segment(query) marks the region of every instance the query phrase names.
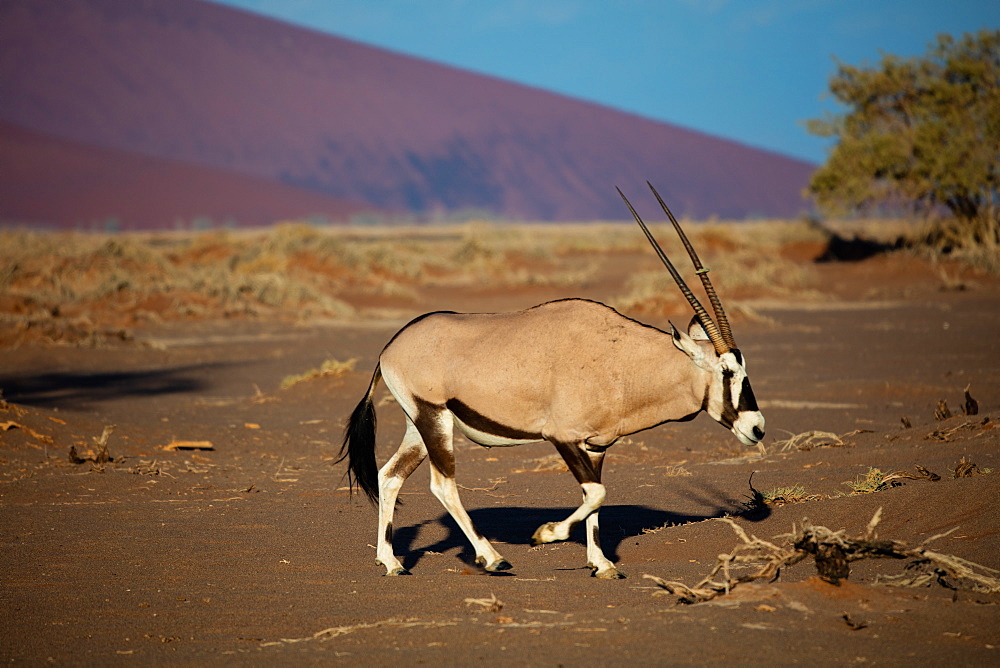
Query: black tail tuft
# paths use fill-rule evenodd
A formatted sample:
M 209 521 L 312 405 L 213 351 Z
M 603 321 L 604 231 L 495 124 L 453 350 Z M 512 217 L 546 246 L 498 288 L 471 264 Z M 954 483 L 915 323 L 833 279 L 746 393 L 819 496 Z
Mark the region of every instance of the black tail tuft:
M 366 395 L 353 411 L 346 429 L 343 443 L 337 463 L 347 460 L 348 464 L 347 476 L 352 492 L 355 486 L 360 487 L 372 503 L 377 503 L 379 495 L 378 484 L 378 473 L 375 452 L 375 440 L 377 420 L 372 397 L 375 385 L 381 376 L 377 367 Z

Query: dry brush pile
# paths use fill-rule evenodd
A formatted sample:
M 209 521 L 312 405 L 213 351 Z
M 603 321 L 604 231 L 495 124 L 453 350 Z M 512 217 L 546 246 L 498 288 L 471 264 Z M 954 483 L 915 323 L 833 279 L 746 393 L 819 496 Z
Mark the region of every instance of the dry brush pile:
M 849 537 L 845 531 L 832 531 L 826 527 L 812 525 L 806 518 L 790 533 L 775 537 L 782 545 L 747 534 L 742 527 L 729 518 L 717 519 L 730 524 L 740 542 L 728 553 L 719 555 L 715 567 L 700 581 L 692 586 L 647 574 L 643 577 L 651 580 L 680 603 L 699 603 L 727 594 L 739 585 L 756 581 L 774 581 L 780 576 L 781 570 L 812 557 L 819 577 L 833 584 L 849 577 L 851 562 L 871 558 L 906 560 L 906 567 L 899 575 L 880 578 L 881 583 L 893 586 L 917 587 L 938 584 L 953 589 L 962 588 L 991 593 L 1000 592 L 1000 572 L 956 556 L 931 550 L 929 544 L 950 534 L 956 529 L 935 535 L 912 547 L 903 541 L 879 539 L 876 532 L 883 511 L 880 507 L 871 519 L 863 536 Z M 750 569 L 741 574 L 736 571 Z

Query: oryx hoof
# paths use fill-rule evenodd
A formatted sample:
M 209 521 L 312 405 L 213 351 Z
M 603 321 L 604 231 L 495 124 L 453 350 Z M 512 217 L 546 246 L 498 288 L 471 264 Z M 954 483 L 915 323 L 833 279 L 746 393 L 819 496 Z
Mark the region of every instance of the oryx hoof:
M 476 564 L 489 572 L 493 572 L 509 570 L 513 568 L 512 564 L 502 557 L 491 563 L 486 564 L 486 559 L 482 557 L 476 557 Z
M 555 529 L 558 523 L 550 522 L 539 527 L 534 533 L 532 537 L 532 545 L 537 546 L 543 544 L 549 543 L 562 539 L 556 534 Z
M 610 566 L 603 569 L 598 569 L 595 567 L 590 567 L 594 569 L 592 576 L 601 579 L 615 580 L 618 579 L 625 579 L 626 575 L 618 570 L 614 566 Z
M 376 560 L 376 564 L 379 565 L 386 566 L 387 570 L 385 574 L 387 576 L 410 575 L 412 574 L 400 564 L 397 564 L 393 566 L 387 566 L 380 561 L 381 560 Z

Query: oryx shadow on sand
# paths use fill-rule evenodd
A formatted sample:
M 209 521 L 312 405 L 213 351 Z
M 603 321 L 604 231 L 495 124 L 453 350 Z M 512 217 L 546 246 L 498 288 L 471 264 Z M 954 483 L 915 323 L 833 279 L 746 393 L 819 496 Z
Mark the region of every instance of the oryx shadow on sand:
M 644 505 L 616 504 L 604 505 L 600 511 L 601 543 L 606 555 L 613 561 L 619 561 L 618 547 L 627 540 L 642 535 L 644 530 L 685 524 L 728 516 L 758 522 L 770 515 L 769 507 L 727 500 L 721 490 L 710 490 L 713 500 L 699 499 L 707 511 L 700 513 L 680 513 Z M 421 561 L 425 553 L 439 553 L 459 548 L 459 558 L 468 565 L 474 564 L 475 553 L 465 536 L 448 513 L 443 511 L 437 517 L 412 524 L 399 524 L 393 536 L 394 550 L 408 571 Z M 532 536 L 538 527 L 547 522 L 562 520 L 571 514 L 576 507 L 562 506 L 499 506 L 468 510 L 469 514 L 478 531 L 492 542 L 514 545 L 532 545 Z M 423 544 L 419 538 L 422 528 L 433 525 L 444 527 L 447 531 L 447 536 L 429 544 Z M 581 545 L 581 559 L 586 543 L 583 522 L 575 526 L 567 542 Z M 501 571 L 490 575 L 515 575 L 513 571 Z M 749 502 L 749 496 L 743 500 Z

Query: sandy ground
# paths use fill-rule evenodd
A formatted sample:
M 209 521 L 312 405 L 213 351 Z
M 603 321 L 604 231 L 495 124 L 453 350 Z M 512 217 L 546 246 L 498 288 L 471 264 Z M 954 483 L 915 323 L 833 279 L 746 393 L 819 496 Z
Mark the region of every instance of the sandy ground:
M 643 574 L 695 584 L 741 540 L 719 517 L 730 515 L 746 532 L 777 543 L 804 520 L 859 537 L 878 508 L 883 508 L 877 536 L 913 545 L 957 527 L 930 545 L 932 549 L 1000 569 L 1000 336 L 1000 288 L 987 279 L 947 292 L 917 260 L 891 257 L 823 267 L 828 298 L 806 302 L 755 301 L 752 318 L 737 318 L 734 326 L 768 425 L 768 455 L 757 457 L 706 416 L 635 435 L 612 447 L 606 463 L 607 502 L 601 513 L 604 550 L 629 577 L 616 581 L 596 580 L 586 567 L 582 530 L 565 543 L 531 547 L 530 538 L 538 524 L 567 516 L 579 501 L 579 489 L 546 443 L 489 450 L 458 439 L 458 481 L 471 518 L 515 568 L 495 576 L 478 570 L 465 540 L 428 489 L 428 466 L 421 467 L 403 489 L 394 548 L 413 576 L 388 578 L 374 562 L 375 514 L 368 502 L 348 494 L 337 456 L 343 422 L 366 387 L 378 353 L 401 321 L 281 324 L 242 320 L 162 323 L 135 331 L 135 340 L 93 348 L 33 345 L 0 350 L 0 387 L 7 402 L 0 411 L 0 660 L 6 663 L 107 665 L 420 664 L 755 664 L 996 665 L 1000 660 L 1000 596 L 961 587 L 894 588 L 874 583 L 877 577 L 903 573 L 907 560 L 854 561 L 849 579 L 836 586 L 819 579 L 811 558 L 781 571 L 777 581 L 745 584 L 705 604 L 680 605 Z M 940 481 L 910 480 L 876 493 L 851 495 L 848 484 L 872 469 L 917 472 L 916 464 L 940 475 Z M 444 297 L 425 308 L 510 309 L 539 301 L 533 294 Z M 801 485 L 808 500 L 746 513 L 750 474 L 758 491 Z M 278 389 L 283 377 L 317 367 L 328 358 L 359 358 L 355 372 Z M 380 404 L 379 459 L 383 462 L 402 435 L 402 416 L 395 404 Z M 107 464 L 92 462 L 104 426 L 113 425 Z M 815 429 L 837 435 L 783 448 L 780 441 Z M 962 457 L 988 473 L 954 478 Z M 961 414 L 966 386 L 980 405 L 976 416 Z M 956 416 L 936 421 L 935 404 L 944 398 Z M 204 449 L 164 449 L 179 440 Z M 493 607 L 468 601 L 496 597 Z

